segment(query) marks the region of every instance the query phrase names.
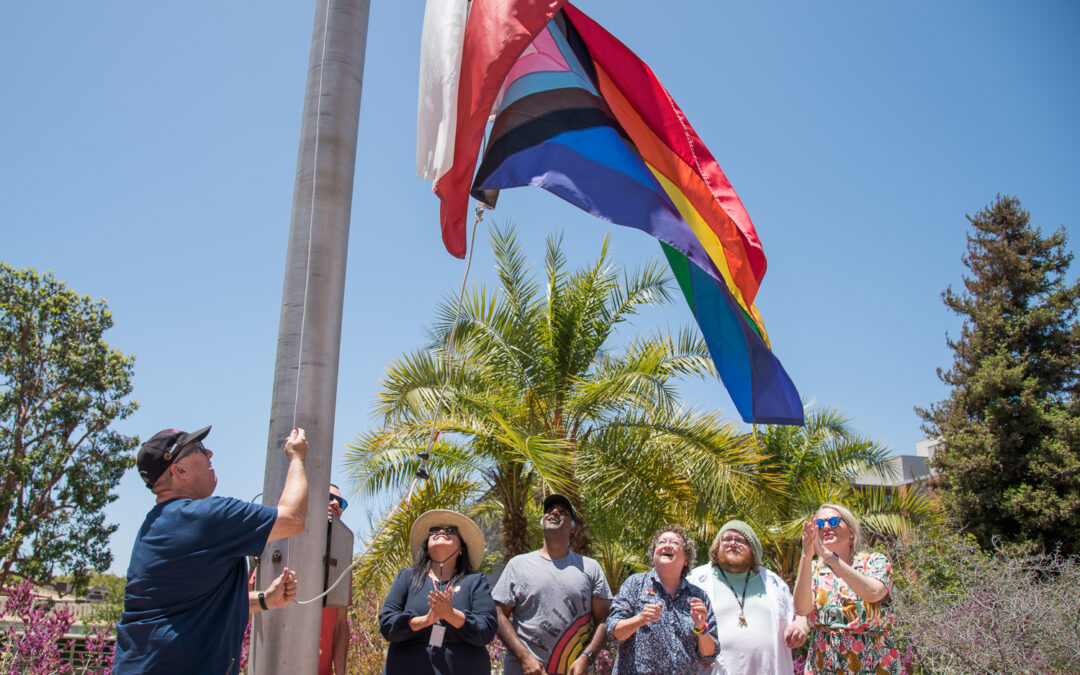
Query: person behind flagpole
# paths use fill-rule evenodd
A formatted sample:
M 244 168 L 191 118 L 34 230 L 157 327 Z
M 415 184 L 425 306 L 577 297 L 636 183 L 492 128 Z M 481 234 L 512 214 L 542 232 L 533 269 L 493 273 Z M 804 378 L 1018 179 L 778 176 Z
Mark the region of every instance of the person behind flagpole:
M 814 519 L 803 524 L 801 557 L 794 592 L 795 612 L 809 615 L 812 633 L 805 669 L 807 675 L 822 673 L 887 674 L 897 675 L 900 671 L 900 655 L 890 637 L 893 615 L 888 609 L 891 599 L 891 564 L 882 553 L 862 553 L 864 539 L 860 524 L 849 510 L 839 505 L 826 503 L 819 508 Z
M 497 625 L 495 604 L 491 596 L 491 587 L 485 575 L 477 571 L 483 561 L 485 546 L 482 533 L 474 522 L 462 514 L 447 510 L 430 510 L 418 517 L 410 530 L 410 545 L 415 565 L 400 571 L 390 588 L 379 616 L 381 634 L 390 642 L 383 672 L 387 675 L 457 675 L 490 672 L 490 660 L 486 646 L 494 637 Z
M 324 597 L 322 610 L 317 675 L 345 675 L 349 641 L 349 632 L 347 616 L 348 609 L 343 607 L 325 607 L 326 601 Z M 330 537 L 331 529 L 330 525 L 335 518 L 340 519 L 348 504 L 337 485 L 330 482 L 329 488 L 327 537 Z M 352 597 L 350 587 L 350 605 Z M 335 579 L 329 579 L 330 584 Z
M 762 566 L 762 546 L 756 532 L 745 521 L 731 520 L 721 526 L 709 550 L 710 562 L 691 571 L 687 579 L 708 593 L 716 620 L 721 654 L 710 670 L 714 675 L 751 673 L 758 674 L 789 675 L 793 668 L 791 649 L 804 645 L 808 630 L 806 618 L 795 614 L 792 595 L 786 584 L 779 576 Z
M 608 633 L 619 647 L 611 675 L 642 675 L 660 673 L 667 675 L 695 675 L 702 667 L 711 668 L 715 661 L 718 649 L 717 628 L 708 596 L 704 590 L 688 582 L 685 577 L 696 560 L 696 545 L 681 526 L 668 525 L 654 532 L 648 552 L 654 564 L 652 571 L 632 575 L 625 581 L 613 602 L 607 621 Z

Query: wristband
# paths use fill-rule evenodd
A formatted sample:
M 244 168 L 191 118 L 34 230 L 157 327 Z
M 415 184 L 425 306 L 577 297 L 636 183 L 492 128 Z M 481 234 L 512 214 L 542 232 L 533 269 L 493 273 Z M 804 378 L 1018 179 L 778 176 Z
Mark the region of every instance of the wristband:
M 591 665 L 594 665 L 595 661 L 594 660 L 595 658 L 593 652 L 586 650 L 581 653 L 586 657 Z
M 266 602 L 265 596 L 265 592 L 260 591 L 258 594 L 258 600 L 260 607 L 264 610 L 268 610 L 269 608 Z
M 699 630 L 696 625 L 692 629 L 694 634 L 699 636 L 705 634 L 708 630 L 709 626 L 708 627 L 708 623 Z

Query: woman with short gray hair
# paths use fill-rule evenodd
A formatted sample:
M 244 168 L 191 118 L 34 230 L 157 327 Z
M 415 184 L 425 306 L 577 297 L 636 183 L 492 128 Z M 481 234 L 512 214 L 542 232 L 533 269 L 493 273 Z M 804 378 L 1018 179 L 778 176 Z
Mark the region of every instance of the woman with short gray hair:
M 607 620 L 607 634 L 619 646 L 612 675 L 632 675 L 662 672 L 666 675 L 696 675 L 699 667 L 711 668 L 716 658 L 717 644 L 715 620 L 705 591 L 684 579 L 696 560 L 696 544 L 684 529 L 673 524 L 657 529 L 647 550 L 654 563 L 653 570 L 629 576 L 614 599 Z

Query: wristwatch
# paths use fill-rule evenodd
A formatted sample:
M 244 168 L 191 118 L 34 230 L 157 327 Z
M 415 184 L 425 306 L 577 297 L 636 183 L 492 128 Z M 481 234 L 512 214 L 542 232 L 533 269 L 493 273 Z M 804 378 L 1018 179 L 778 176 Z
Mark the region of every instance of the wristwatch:
M 586 650 L 582 652 L 582 655 L 586 656 L 590 663 L 590 665 L 594 665 L 594 657 L 595 659 L 593 652 Z
M 265 597 L 265 592 L 260 591 L 258 594 L 258 600 L 260 607 L 264 610 L 269 610 Z

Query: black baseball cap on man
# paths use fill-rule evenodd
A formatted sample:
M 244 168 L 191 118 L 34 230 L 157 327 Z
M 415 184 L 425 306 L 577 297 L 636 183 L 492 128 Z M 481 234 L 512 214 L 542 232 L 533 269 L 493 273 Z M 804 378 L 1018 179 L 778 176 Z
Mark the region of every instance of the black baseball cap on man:
M 547 513 L 556 506 L 562 506 L 566 508 L 575 522 L 581 522 L 571 502 L 566 496 L 559 494 L 551 494 L 543 501 L 543 514 Z
M 174 429 L 166 429 L 157 433 L 142 445 L 137 457 L 137 467 L 141 476 L 148 488 L 152 488 L 154 484 L 176 459 L 182 449 L 190 443 L 204 439 L 210 431 L 211 426 L 207 426 L 194 432 L 185 432 Z

